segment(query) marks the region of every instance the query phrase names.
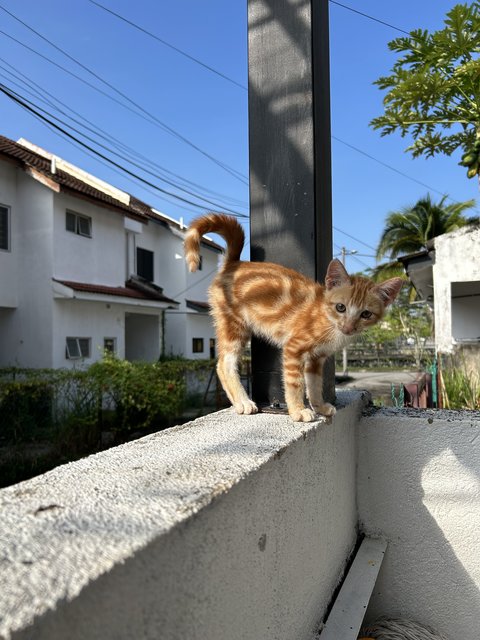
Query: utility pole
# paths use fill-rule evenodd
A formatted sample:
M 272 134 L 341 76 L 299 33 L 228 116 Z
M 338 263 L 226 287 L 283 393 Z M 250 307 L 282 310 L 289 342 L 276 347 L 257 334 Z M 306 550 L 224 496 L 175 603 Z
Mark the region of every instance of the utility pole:
M 343 376 L 348 376 L 348 352 L 347 347 L 344 347 L 342 352 Z M 346 255 L 352 255 L 357 253 L 357 250 L 349 250 L 342 246 L 341 249 L 342 263 L 345 268 L 346 261 Z

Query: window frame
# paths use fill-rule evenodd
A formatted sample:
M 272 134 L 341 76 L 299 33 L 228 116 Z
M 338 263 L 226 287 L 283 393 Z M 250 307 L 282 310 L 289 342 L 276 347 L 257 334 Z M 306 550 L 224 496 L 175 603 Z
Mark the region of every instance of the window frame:
M 192 353 L 204 353 L 204 338 L 202 337 L 193 337 L 192 340 Z M 200 349 L 196 347 L 201 346 L 201 349 Z
M 114 355 L 117 353 L 117 338 L 115 337 L 104 337 L 103 340 L 103 348 L 104 352 L 107 352 Z M 110 342 L 112 343 L 112 348 L 107 347 L 105 343 Z
M 78 360 L 91 358 L 91 337 L 85 337 L 67 336 L 65 340 L 65 354 L 67 360 Z M 76 350 L 73 354 L 74 348 L 72 350 L 73 344 L 69 345 L 69 341 L 74 341 Z M 85 355 L 85 349 L 81 348 L 87 346 L 86 353 Z
M 0 246 L 0 251 L 9 252 L 11 251 L 11 207 L 8 205 L 0 204 L 0 209 L 4 209 L 6 214 L 6 247 Z
M 144 279 L 149 282 L 154 282 L 155 274 L 155 260 L 154 251 L 147 249 L 143 247 L 136 247 L 136 256 L 135 254 L 136 262 L 136 275 Z M 148 277 L 142 273 L 139 272 L 139 262 L 140 264 L 139 256 L 139 252 L 143 252 L 144 257 L 151 256 L 151 278 Z M 143 260 L 142 261 L 142 267 L 145 267 Z M 150 276 L 150 269 L 148 274 Z
M 92 230 L 92 218 L 84 214 L 81 214 L 71 210 L 67 209 L 66 211 L 65 224 L 66 231 L 82 237 L 89 238 L 91 239 L 93 237 Z M 85 233 L 81 228 L 81 221 L 88 221 L 88 233 Z M 68 228 L 68 222 L 69 216 L 73 217 L 75 230 Z

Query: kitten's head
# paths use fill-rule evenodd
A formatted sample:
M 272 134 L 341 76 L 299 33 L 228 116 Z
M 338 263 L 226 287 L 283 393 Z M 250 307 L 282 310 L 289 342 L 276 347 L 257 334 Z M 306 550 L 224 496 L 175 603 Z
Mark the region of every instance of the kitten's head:
M 377 323 L 384 314 L 386 307 L 394 301 L 404 283 L 403 279 L 399 277 L 392 278 L 381 283 L 375 283 L 370 279 L 359 276 L 349 276 L 340 260 L 335 259 L 330 262 L 325 280 L 325 300 L 327 307 L 327 313 L 334 326 L 345 336 L 353 336 L 360 333 L 367 328 Z

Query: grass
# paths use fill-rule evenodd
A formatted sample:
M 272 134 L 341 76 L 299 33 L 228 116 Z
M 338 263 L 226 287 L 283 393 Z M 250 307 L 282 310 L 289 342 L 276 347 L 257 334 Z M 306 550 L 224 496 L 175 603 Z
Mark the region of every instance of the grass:
M 480 375 L 475 372 L 467 371 L 466 369 L 453 366 L 450 366 L 442 370 L 442 389 L 444 405 L 445 409 L 457 409 L 480 410 Z

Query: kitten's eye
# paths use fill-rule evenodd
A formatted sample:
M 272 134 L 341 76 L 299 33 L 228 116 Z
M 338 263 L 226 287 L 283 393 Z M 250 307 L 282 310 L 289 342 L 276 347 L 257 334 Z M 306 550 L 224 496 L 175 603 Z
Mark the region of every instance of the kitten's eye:
M 365 319 L 369 319 L 373 315 L 371 311 L 366 310 L 361 313 L 361 318 Z
M 336 305 L 336 310 L 340 313 L 344 313 L 346 310 L 346 306 L 344 304 L 340 303 L 339 303 L 337 304 Z

